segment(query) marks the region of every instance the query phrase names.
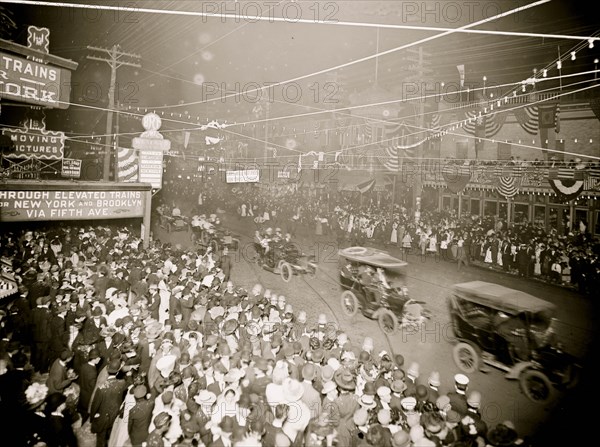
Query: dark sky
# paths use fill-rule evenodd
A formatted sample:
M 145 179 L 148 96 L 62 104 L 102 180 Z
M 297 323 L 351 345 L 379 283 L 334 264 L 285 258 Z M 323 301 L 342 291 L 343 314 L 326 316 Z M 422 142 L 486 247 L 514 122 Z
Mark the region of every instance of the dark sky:
M 13 12 L 19 28 L 12 38 L 25 45 L 28 24 L 50 28 L 50 52 L 77 61 L 80 66 L 73 76 L 72 102 L 107 107 L 108 64 L 86 60 L 88 45 L 106 47 L 119 43 L 124 51 L 140 54 L 140 69 L 123 67 L 118 70 L 119 102 L 135 107 L 165 107 L 164 112 L 233 121 L 248 120 L 254 105 L 246 96 L 213 103 L 197 103 L 207 98 L 214 99 L 213 89 L 244 90 L 269 82 L 280 82 L 337 66 L 383 51 L 434 35 L 431 31 L 380 29 L 379 35 L 374 27 L 340 26 L 340 21 L 454 28 L 530 3 L 507 0 L 487 1 L 363 1 L 311 2 L 242 2 L 162 1 L 126 2 L 100 1 L 93 4 L 130 6 L 176 11 L 224 12 L 287 18 L 285 23 L 254 22 L 245 18 L 226 19 L 145 13 L 137 10 L 119 12 L 36 6 L 3 5 Z M 533 68 L 542 68 L 556 59 L 559 46 L 563 54 L 581 42 L 556 39 L 455 33 L 423 44 L 432 82 L 458 82 L 457 64 L 466 64 L 466 82 L 478 85 L 485 74 L 489 84 L 518 82 L 531 75 Z M 589 8 L 564 0 L 554 0 L 549 3 L 478 27 L 477 29 L 589 36 L 598 31 Z M 302 113 L 298 104 L 327 108 L 323 101 L 328 94 L 336 94 L 343 100 L 349 93 L 367 88 L 375 82 L 376 63 L 371 59 L 324 75 L 305 77 L 287 92 L 287 97 L 301 95 L 301 100 L 282 106 L 280 113 Z M 407 74 L 407 52 L 400 51 L 380 57 L 377 62 L 377 80 L 380 87 L 394 90 Z M 68 113 L 73 131 L 103 133 L 104 124 L 102 111 L 86 111 L 72 105 Z M 599 43 L 592 51 L 586 47 L 577 52 L 577 61 L 563 64 L 563 73 L 593 68 L 593 59 L 598 56 Z M 285 100 L 281 86 L 274 90 L 277 101 Z M 310 23 L 292 23 L 300 15 Z M 339 23 L 314 23 L 316 18 Z

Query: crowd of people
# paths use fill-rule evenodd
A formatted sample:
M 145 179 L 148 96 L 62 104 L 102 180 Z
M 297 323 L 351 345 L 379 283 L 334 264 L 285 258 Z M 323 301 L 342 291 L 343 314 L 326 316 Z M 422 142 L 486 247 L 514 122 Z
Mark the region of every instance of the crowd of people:
M 446 446 L 458 447 L 527 445 L 509 420 L 489 427 L 480 414 L 486 397 L 469 388 L 469 377 L 458 373 L 450 390 L 441 386 L 440 371 L 421 372 L 416 358 L 407 363 L 401 354 L 376 350 L 370 337 L 356 341 L 321 315 L 310 322 L 304 309 L 295 310 L 285 297 L 258 284 L 241 285 L 224 278 L 218 254 L 153 242 L 147 249 L 129 228 L 107 224 L 103 226 L 58 226 L 47 229 L 5 231 L 0 237 L 4 273 L 13 275 L 19 292 L 5 301 L 0 314 L 0 417 L 6 428 L 2 438 L 10 446 L 76 446 L 85 426 L 95 435 L 97 446 L 308 446 L 370 446 L 405 447 Z
M 396 246 L 408 253 L 439 256 L 450 261 L 458 261 L 460 266 L 477 262 L 525 277 L 537 278 L 557 284 L 573 286 L 583 293 L 591 294 L 600 280 L 600 241 L 589 232 L 586 222 L 576 222 L 571 230 L 562 233 L 555 229 L 548 231 L 541 225 L 533 222 L 510 223 L 495 217 L 464 214 L 460 217 L 455 210 L 435 211 L 420 211 L 418 221 L 410 208 L 397 205 L 392 209 L 382 206 L 373 200 L 362 203 L 352 195 L 338 195 L 333 203 L 317 196 L 312 197 L 310 190 L 286 185 L 279 188 L 264 189 L 252 187 L 239 191 L 230 212 L 237 212 L 240 217 L 250 219 L 264 227 L 281 227 L 293 237 L 300 231 L 308 229 L 312 236 L 325 236 L 336 239 L 339 244 Z

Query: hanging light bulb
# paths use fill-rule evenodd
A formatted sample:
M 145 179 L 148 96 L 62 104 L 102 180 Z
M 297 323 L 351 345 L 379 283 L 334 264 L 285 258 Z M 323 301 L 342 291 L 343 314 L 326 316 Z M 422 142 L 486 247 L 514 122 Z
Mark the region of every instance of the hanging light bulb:
M 544 78 L 547 77 L 547 69 L 543 69 L 543 76 Z
M 594 41 L 593 39 L 589 39 L 588 42 L 589 43 L 589 47 L 590 49 L 594 48 Z
M 524 83 L 522 86 L 522 92 L 526 92 L 526 87 Z
M 557 69 L 560 70 L 562 69 L 562 62 L 563 61 L 559 60 L 557 62 Z
M 572 61 L 576 60 L 576 53 L 577 52 L 573 51 L 571 53 L 571 59 Z

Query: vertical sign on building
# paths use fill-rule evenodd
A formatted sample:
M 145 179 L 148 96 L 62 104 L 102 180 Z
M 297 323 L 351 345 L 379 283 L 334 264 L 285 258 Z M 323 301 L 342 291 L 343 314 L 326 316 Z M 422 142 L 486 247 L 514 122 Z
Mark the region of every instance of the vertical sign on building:
M 169 140 L 165 139 L 158 131 L 162 123 L 160 117 L 154 113 L 149 113 L 142 118 L 142 124 L 145 130 L 140 137 L 133 138 L 132 143 L 132 147 L 139 151 L 139 182 L 151 184 L 153 188 L 158 189 L 162 188 L 163 158 L 164 154 L 169 150 L 171 145 Z

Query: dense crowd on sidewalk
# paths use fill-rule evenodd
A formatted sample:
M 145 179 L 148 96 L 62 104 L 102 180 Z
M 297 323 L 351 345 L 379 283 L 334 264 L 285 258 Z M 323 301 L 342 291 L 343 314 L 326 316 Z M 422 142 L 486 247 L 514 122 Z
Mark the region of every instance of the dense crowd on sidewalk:
M 0 241 L 5 274 L 13 275 L 20 288 L 16 296 L 6 299 L 0 313 L 0 417 L 7 428 L 2 440 L 9 445 L 75 446 L 84 427 L 96 435 L 96 446 L 170 446 L 174 445 L 239 446 L 371 446 L 406 447 L 441 446 L 509 446 L 526 444 L 509 420 L 489 427 L 479 412 L 489 397 L 469 388 L 469 377 L 459 374 L 448 389 L 441 384 L 453 382 L 443 371 L 420 371 L 418 358 L 404 360 L 403 354 L 376 350 L 370 337 L 356 341 L 321 315 L 311 322 L 303 309 L 294 309 L 285 297 L 254 283 L 243 287 L 223 272 L 218 253 L 182 249 L 155 241 L 147 249 L 130 229 L 112 225 L 83 227 L 63 225 L 44 229 L 4 231 Z
M 596 285 L 600 283 L 600 241 L 590 233 L 585 221 L 574 222 L 571 229 L 560 231 L 555 227 L 547 231 L 541 223 L 525 222 L 507 224 L 505 220 L 496 217 L 464 214 L 460 217 L 455 210 L 437 211 L 422 210 L 417 221 L 411 209 L 397 205 L 393 208 L 374 199 L 361 199 L 351 194 L 339 194 L 332 200 L 314 190 L 293 185 L 279 185 L 271 188 L 239 187 L 236 195 L 214 188 L 204 194 L 203 201 L 225 207 L 229 204 L 229 211 L 262 227 L 280 227 L 294 237 L 299 231 L 309 229 L 311 235 L 334 238 L 340 244 L 394 246 L 414 254 L 439 256 L 450 261 L 462 260 L 462 265 L 474 262 L 524 277 L 535 278 L 561 285 L 571 286 L 586 294 L 592 294 Z

